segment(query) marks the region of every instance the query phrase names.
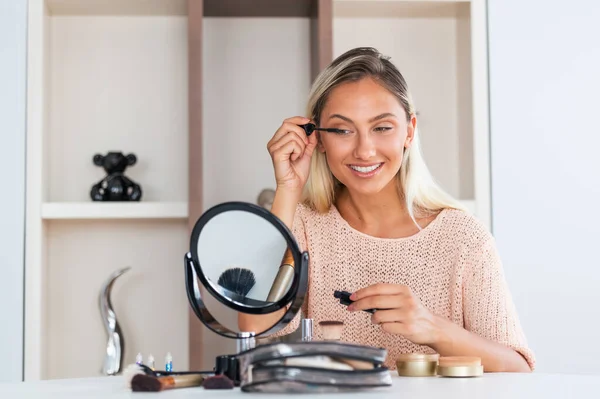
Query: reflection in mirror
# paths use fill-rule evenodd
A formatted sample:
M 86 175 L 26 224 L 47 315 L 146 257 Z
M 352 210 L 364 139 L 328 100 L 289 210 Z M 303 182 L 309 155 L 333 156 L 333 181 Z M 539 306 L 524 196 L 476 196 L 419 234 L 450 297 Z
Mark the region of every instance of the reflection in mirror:
M 210 219 L 202 229 L 197 242 L 198 258 L 202 271 L 216 291 L 233 302 L 250 307 L 262 307 L 283 297 L 290 288 L 292 278 L 282 278 L 282 275 L 291 277 L 294 273 L 280 273 L 280 266 L 284 263 L 292 265 L 287 267 L 293 271 L 293 260 L 290 256 L 291 252 L 287 251 L 287 243 L 285 238 L 273 224 L 258 215 L 248 212 L 235 210 L 221 213 Z
M 228 307 L 215 298 L 200 284 L 199 289 L 204 300 L 204 304 L 217 323 L 233 332 L 238 333 L 251 332 L 257 335 L 269 329 L 272 325 L 270 315 L 250 315 L 240 312 Z

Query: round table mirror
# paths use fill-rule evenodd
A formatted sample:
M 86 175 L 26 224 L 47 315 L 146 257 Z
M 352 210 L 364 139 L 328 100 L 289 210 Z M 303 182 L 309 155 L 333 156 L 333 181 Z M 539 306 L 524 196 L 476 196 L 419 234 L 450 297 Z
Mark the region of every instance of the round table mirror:
M 268 336 L 278 331 L 291 321 L 300 309 L 307 289 L 308 263 L 308 252 L 301 252 L 295 239 L 285 224 L 269 211 L 257 205 L 241 202 L 229 202 L 215 206 L 204 213 L 194 226 L 191 237 L 190 250 L 186 255 L 186 288 L 190 304 L 196 315 L 208 328 L 221 335 L 232 338 L 251 336 Z M 277 312 L 282 316 L 277 318 L 267 317 L 273 323 L 265 324 L 263 316 Z

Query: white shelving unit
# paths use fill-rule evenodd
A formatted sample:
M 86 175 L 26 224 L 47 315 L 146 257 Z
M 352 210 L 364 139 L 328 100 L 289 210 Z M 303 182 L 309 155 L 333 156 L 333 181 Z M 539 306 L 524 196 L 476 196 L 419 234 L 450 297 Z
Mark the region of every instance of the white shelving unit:
M 261 189 L 273 186 L 273 170 L 265 145 L 285 117 L 303 114 L 315 64 L 324 67 L 334 57 L 353 46 L 372 46 L 391 56 L 406 77 L 420 113 L 419 124 L 426 158 L 437 180 L 488 225 L 490 219 L 485 1 L 274 0 L 257 2 L 255 8 L 240 0 L 204 0 L 202 9 L 192 0 L 29 0 L 28 47 L 27 173 L 25 319 L 25 379 L 99 376 L 106 340 L 98 309 L 98 292 L 103 281 L 117 268 L 132 267 L 115 285 L 113 303 L 125 335 L 125 363 L 132 362 L 138 352 L 153 354 L 159 363 L 167 350 L 173 354 L 177 370 L 189 365 L 211 367 L 215 356 L 232 348 L 192 319 L 184 290 L 183 256 L 189 249 L 189 218 L 217 203 L 233 200 L 254 202 Z M 139 161 L 124 173 L 143 187 L 143 197 L 140 203 L 93 203 L 89 196 L 90 188 L 106 174 L 92 162 L 93 155 L 111 151 L 134 153 Z
M 25 342 L 25 380 L 100 376 L 107 337 L 97 308 L 100 286 L 113 271 L 126 266 L 133 268 L 115 283 L 112 300 L 125 340 L 125 364 L 133 362 L 137 353 L 153 354 L 159 364 L 167 352 L 172 352 L 177 369 L 186 369 L 188 362 L 188 306 L 184 289 L 183 256 L 189 249 L 188 216 L 188 59 L 187 2 L 183 0 L 30 0 L 28 28 L 27 199 Z M 139 161 L 124 172 L 142 187 L 143 195 L 140 203 L 103 203 L 90 201 L 90 188 L 107 174 L 92 162 L 93 154 L 110 152 L 134 153 Z
M 115 203 L 108 202 L 104 203 L 76 202 L 59 202 L 54 203 L 44 203 L 42 206 L 41 218 L 47 220 L 64 220 L 69 219 L 73 220 L 100 219 L 187 219 L 188 215 L 188 206 L 187 202 L 175 202 L 171 203 L 165 202 Z
M 447 191 L 459 199 L 487 226 L 491 227 L 489 160 L 489 109 L 488 102 L 486 0 L 457 1 L 453 0 L 434 1 L 428 0 L 333 0 L 333 54 L 335 58 L 352 47 L 364 46 L 373 47 L 389 56 L 406 79 L 419 113 L 418 124 L 425 159 L 434 176 Z

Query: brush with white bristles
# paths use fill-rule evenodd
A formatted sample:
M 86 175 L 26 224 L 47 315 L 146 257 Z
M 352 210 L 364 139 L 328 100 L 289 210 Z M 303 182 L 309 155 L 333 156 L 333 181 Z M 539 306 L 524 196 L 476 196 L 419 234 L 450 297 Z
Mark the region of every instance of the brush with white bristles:
M 126 384 L 127 388 L 131 389 L 131 382 L 132 380 L 135 375 L 142 374 L 146 375 L 146 373 L 142 367 L 140 365 L 136 364 L 130 364 L 123 370 L 123 374 L 122 374 L 125 379 Z

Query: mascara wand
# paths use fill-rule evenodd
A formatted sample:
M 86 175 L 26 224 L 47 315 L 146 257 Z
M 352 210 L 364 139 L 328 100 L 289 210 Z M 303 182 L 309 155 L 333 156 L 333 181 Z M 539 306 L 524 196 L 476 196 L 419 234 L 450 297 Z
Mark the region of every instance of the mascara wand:
M 344 129 L 330 128 L 317 128 L 315 124 L 311 123 L 310 123 L 302 125 L 298 125 L 301 127 L 305 130 L 307 136 L 309 136 L 315 131 L 323 131 L 336 133 L 340 133 L 342 134 L 347 133 L 350 131 Z

